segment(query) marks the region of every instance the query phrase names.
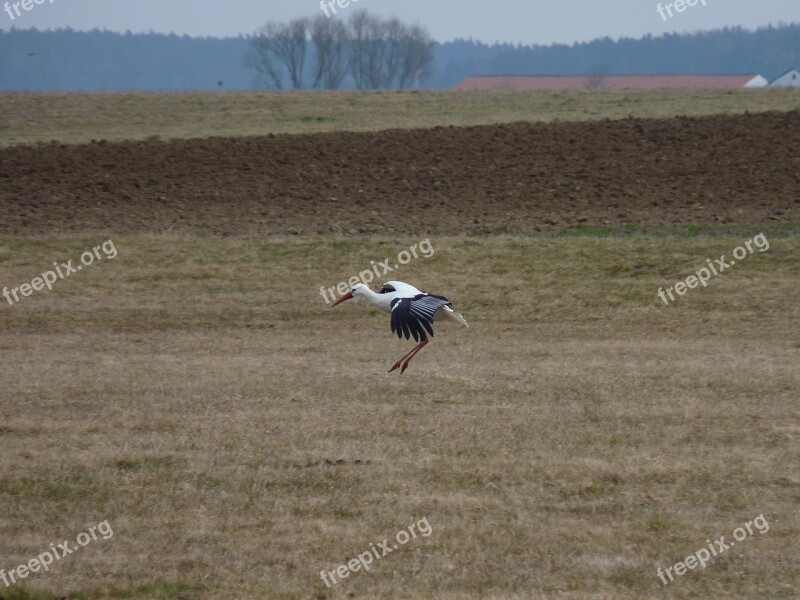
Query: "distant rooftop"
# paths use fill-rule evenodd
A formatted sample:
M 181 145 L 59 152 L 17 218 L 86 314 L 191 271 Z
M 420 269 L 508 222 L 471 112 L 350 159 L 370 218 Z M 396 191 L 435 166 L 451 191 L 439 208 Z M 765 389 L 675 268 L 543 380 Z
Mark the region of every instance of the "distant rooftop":
M 675 88 L 683 89 L 690 88 L 742 88 L 757 76 L 753 74 L 725 75 L 590 75 L 576 76 L 557 76 L 547 75 L 525 76 L 475 76 L 469 77 L 454 87 L 455 90 L 469 91 L 480 90 L 566 90 L 589 89 L 652 89 Z

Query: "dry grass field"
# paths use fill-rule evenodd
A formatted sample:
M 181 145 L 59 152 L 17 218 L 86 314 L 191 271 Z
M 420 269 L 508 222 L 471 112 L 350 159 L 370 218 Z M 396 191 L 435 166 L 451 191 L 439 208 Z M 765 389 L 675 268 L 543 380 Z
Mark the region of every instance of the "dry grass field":
M 43 143 L 87 143 L 93 139 L 110 141 L 238 136 L 337 131 L 376 131 L 395 128 L 420 128 L 438 126 L 464 126 L 522 121 L 534 122 L 577 121 L 630 117 L 649 118 L 795 110 L 800 108 L 800 95 L 793 89 L 764 90 L 627 90 L 548 92 L 451 92 L 445 91 L 359 92 L 205 93 L 162 93 L 50 94 L 0 93 L 0 146 Z
M 566 93 L 0 94 L 0 294 L 111 240 L 116 251 L 18 302 L 0 304 L 0 600 L 407 599 L 411 600 L 797 598 L 800 587 L 800 304 L 800 258 L 796 90 Z M 354 300 L 329 310 L 319 292 L 428 238 L 435 252 L 385 275 L 449 297 L 471 327 L 444 324 L 403 375 L 387 370 L 412 345 L 391 335 L 388 316 Z M 656 295 L 761 232 L 770 244 L 667 306 Z M 114 535 L 93 541 L 8 587 L 2 579 L 19 566 L 106 521 Z M 359 556 L 423 520 L 431 529 L 328 588 L 320 577 Z M 752 522 L 757 529 L 718 556 L 664 585 L 657 574 Z M 550 125 L 399 131 L 385 129 L 506 123 L 542 120 Z M 659 120 L 564 123 L 634 116 Z M 709 119 L 667 118 L 712 114 L 744 115 Z M 315 136 L 234 137 L 316 132 Z
M 0 593 L 7 600 L 126 598 L 191 599 L 214 598 L 796 598 L 798 588 L 800 381 L 800 259 L 796 224 L 696 234 L 681 231 L 538 236 L 430 237 L 436 254 L 401 267 L 392 276 L 448 296 L 470 321 L 470 329 L 444 325 L 403 376 L 386 370 L 409 346 L 390 335 L 387 315 L 351 301 L 329 311 L 318 292 L 423 238 L 302 236 L 298 237 L 112 236 L 118 256 L 100 261 L 15 304 L 0 307 L 2 403 L 0 407 L 0 567 L 7 571 L 106 519 L 115 535 L 94 542 Z M 0 284 L 15 286 L 109 238 L 98 233 L 84 236 L 0 237 Z M 771 244 L 667 307 L 655 295 L 761 231 Z M 657 573 L 762 514 L 770 526 L 664 587 Z M 319 577 L 425 517 L 432 530 L 328 589 Z

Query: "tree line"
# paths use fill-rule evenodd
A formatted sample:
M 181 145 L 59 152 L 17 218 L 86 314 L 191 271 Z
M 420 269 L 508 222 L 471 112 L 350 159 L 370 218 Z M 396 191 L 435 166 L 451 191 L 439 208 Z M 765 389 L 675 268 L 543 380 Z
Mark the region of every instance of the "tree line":
M 255 35 L 219 39 L 159 34 L 140 34 L 99 31 L 15 29 L 0 32 L 0 90 L 9 91 L 242 90 L 254 89 L 253 70 L 244 66 L 243 57 L 251 53 Z M 471 39 L 434 44 L 426 50 L 435 60 L 404 80 L 415 86 L 418 72 L 420 89 L 450 88 L 469 75 L 550 74 L 556 75 L 681 73 L 690 74 L 758 73 L 770 80 L 792 67 L 800 67 L 800 23 L 749 31 L 737 28 L 678 35 L 645 36 L 641 39 L 599 40 L 569 45 L 537 46 L 509 44 L 485 44 Z M 356 46 L 345 37 L 347 47 L 336 49 L 336 36 L 317 35 L 318 43 L 328 40 L 329 49 L 322 48 L 322 66 L 308 30 L 303 59 L 302 81 L 304 86 L 335 89 L 340 80 L 340 90 L 357 88 L 357 81 L 350 73 L 351 52 Z M 380 81 L 379 73 L 399 72 L 395 51 L 391 69 L 377 67 L 387 64 L 387 52 L 370 62 L 369 53 L 359 49 L 358 82 L 368 88 L 370 79 Z M 284 89 L 292 89 L 292 81 L 280 62 L 274 64 Z M 337 26 L 332 18 L 329 27 L 351 29 L 348 22 Z M 362 33 L 358 47 L 368 45 Z
M 255 71 L 257 83 L 265 87 L 281 90 L 291 88 L 339 89 L 349 79 L 347 87 L 362 89 L 382 89 L 419 87 L 433 74 L 434 43 L 426 30 L 417 25 L 407 25 L 395 18 L 382 19 L 364 10 L 354 11 L 348 21 L 330 18 L 322 14 L 312 18 L 300 18 L 285 23 L 269 22 L 259 29 L 251 40 L 245 56 L 245 66 Z

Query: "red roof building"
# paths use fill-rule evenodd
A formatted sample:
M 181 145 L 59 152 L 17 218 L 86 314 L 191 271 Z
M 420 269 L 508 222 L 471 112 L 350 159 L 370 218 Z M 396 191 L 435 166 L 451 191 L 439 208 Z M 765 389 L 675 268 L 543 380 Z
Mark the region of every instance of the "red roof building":
M 477 76 L 469 77 L 454 87 L 455 90 L 467 91 L 484 90 L 543 90 L 618 89 L 688 89 L 692 88 L 727 89 L 742 88 L 757 76 L 753 75 L 594 75 L 572 76 Z

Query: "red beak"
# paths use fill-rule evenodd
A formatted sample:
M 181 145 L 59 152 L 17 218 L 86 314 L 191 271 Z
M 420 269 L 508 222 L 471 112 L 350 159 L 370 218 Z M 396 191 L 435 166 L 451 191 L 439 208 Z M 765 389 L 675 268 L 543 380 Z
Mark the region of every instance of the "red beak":
M 334 303 L 331 305 L 331 309 L 332 308 L 344 301 L 353 298 L 352 292 L 348 292 L 344 295 Z

